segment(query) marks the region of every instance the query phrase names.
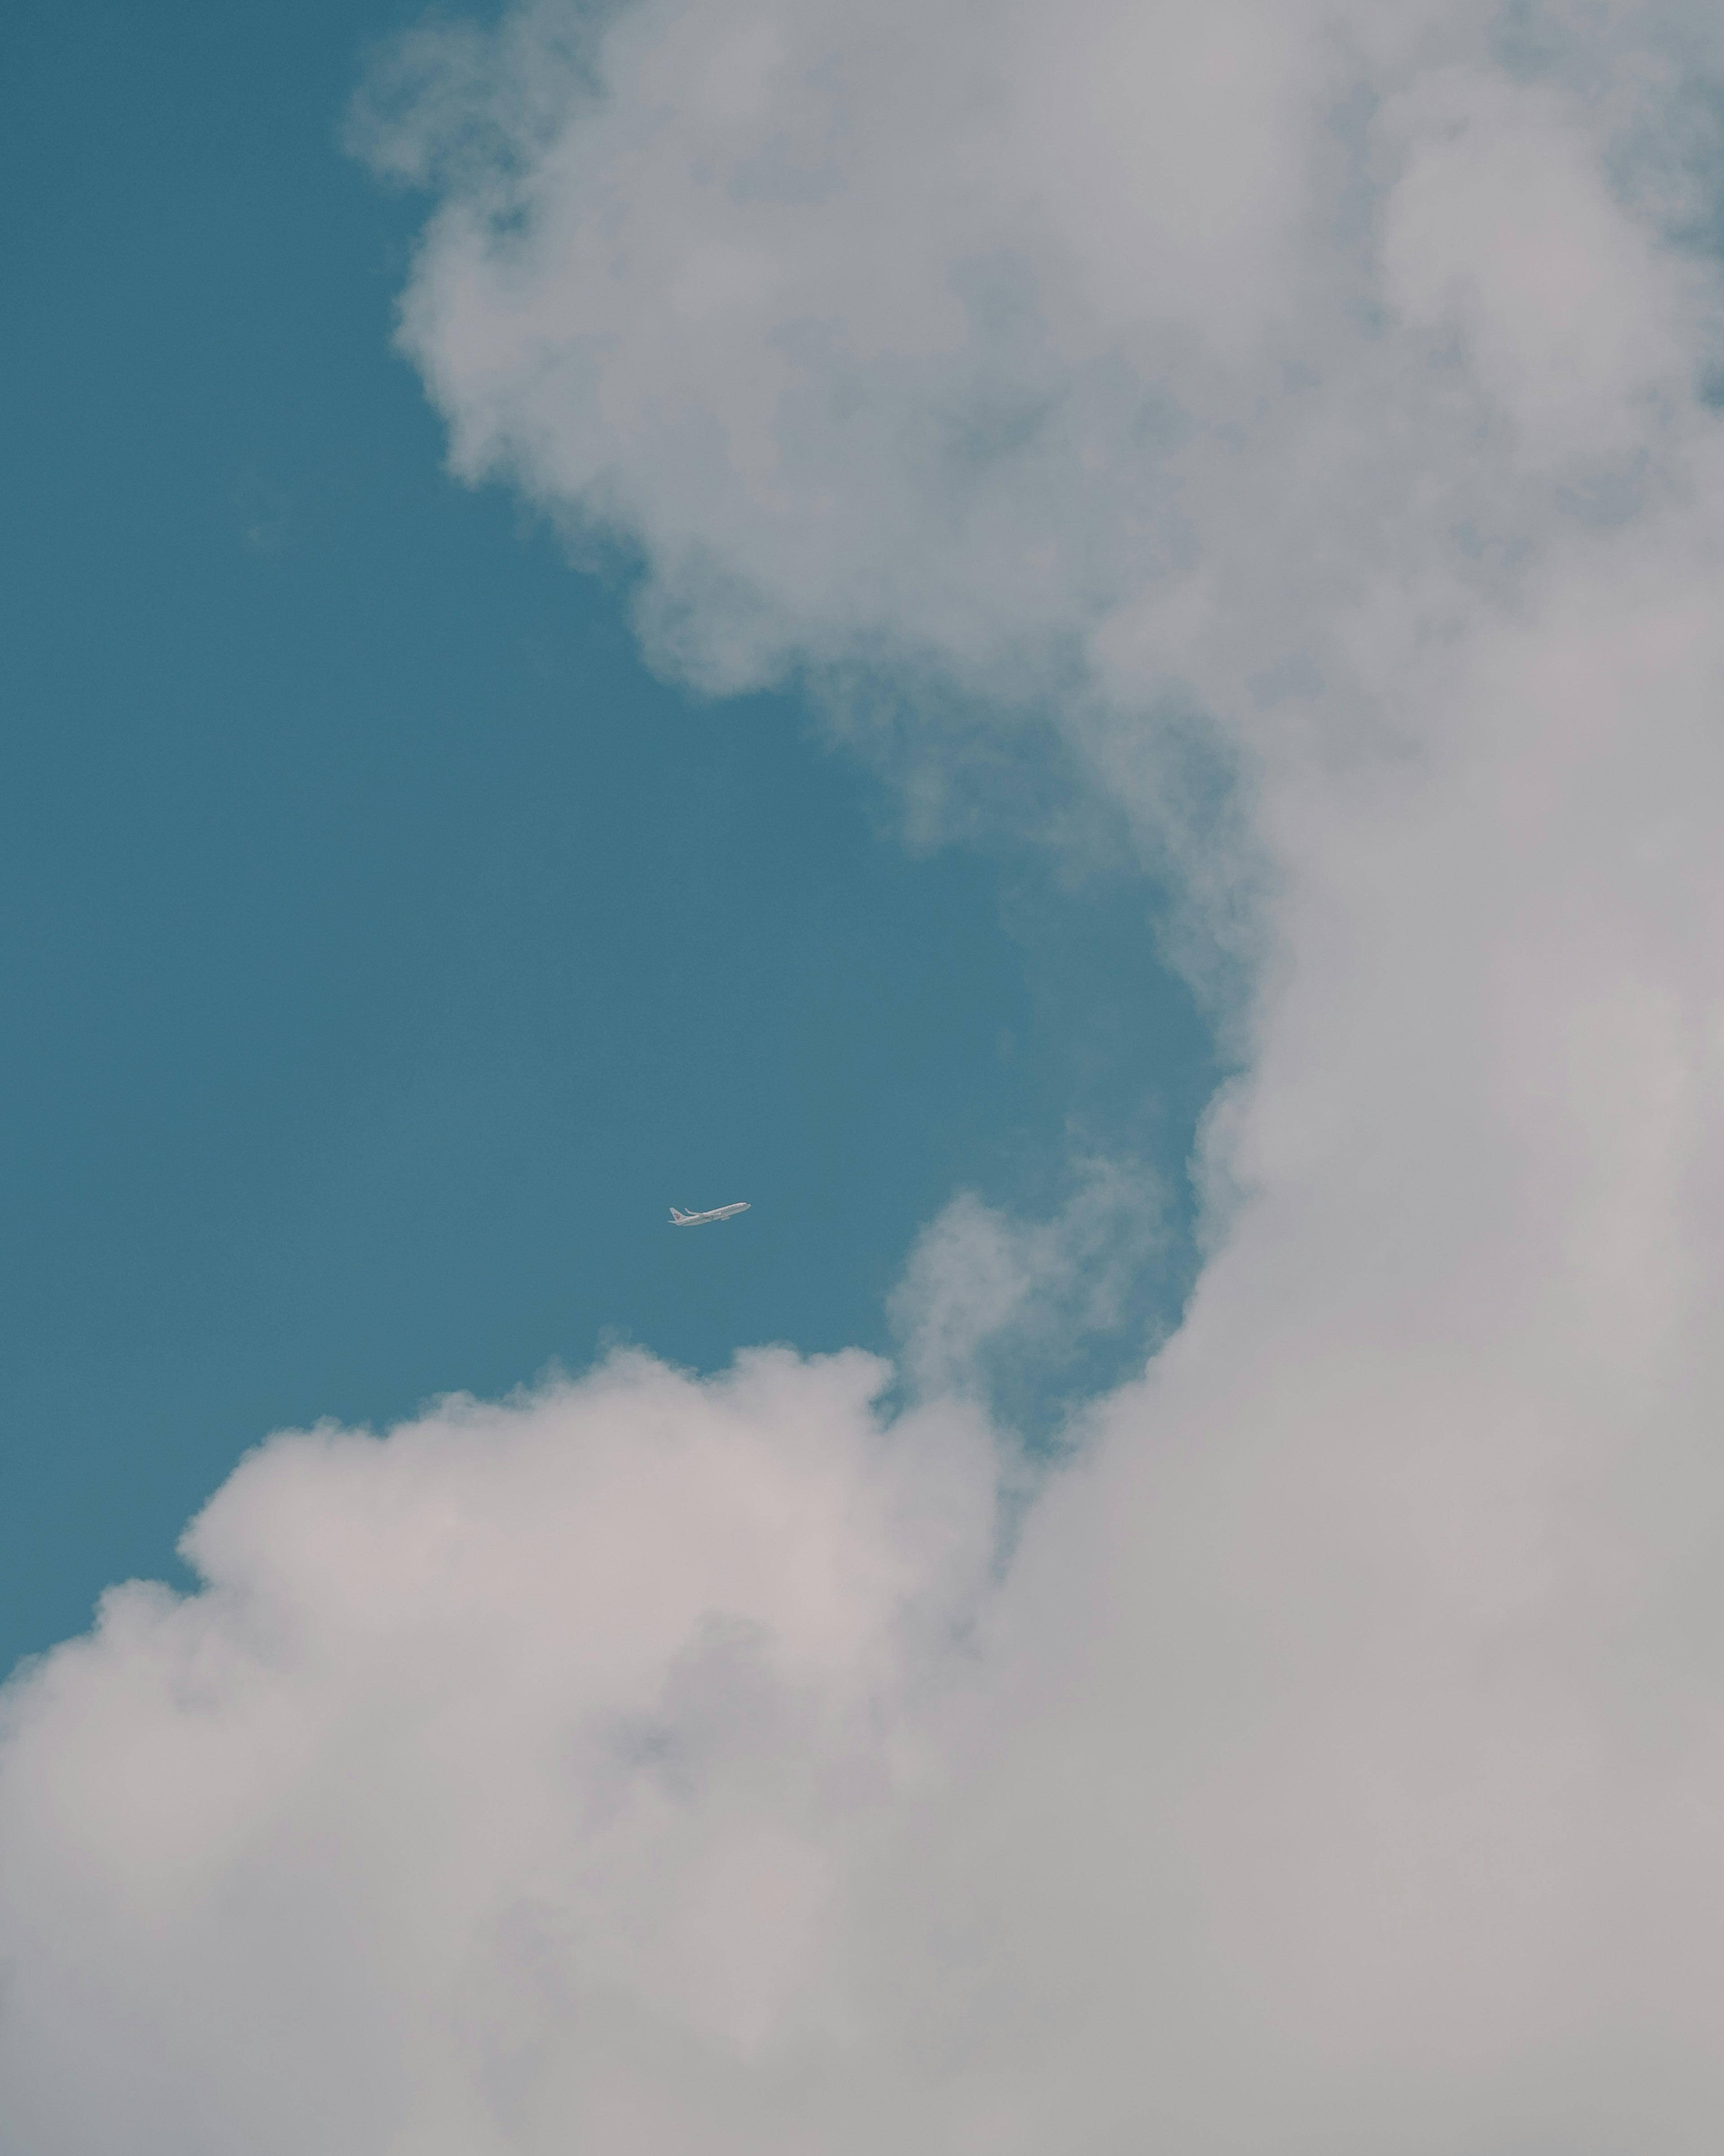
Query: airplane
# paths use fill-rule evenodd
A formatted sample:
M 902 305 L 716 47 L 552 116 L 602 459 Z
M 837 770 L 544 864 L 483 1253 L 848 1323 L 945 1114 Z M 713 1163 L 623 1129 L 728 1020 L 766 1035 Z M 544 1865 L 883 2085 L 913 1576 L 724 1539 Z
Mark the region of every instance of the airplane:
M 695 1225 L 726 1220 L 743 1211 L 750 1209 L 749 1202 L 742 1201 L 703 1212 L 690 1213 L 680 1210 L 674 1206 L 670 1207 L 670 1224 L 680 1226 Z

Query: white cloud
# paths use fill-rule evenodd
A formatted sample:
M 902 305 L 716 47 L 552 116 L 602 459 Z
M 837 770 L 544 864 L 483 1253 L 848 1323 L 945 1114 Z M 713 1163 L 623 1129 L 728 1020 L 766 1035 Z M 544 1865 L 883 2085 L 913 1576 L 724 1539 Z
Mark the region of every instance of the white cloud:
M 1383 134 L 1394 140 L 1405 164 L 1388 204 L 1383 247 L 1386 293 L 1405 321 L 1430 329 L 1450 325 L 1465 343 L 1480 388 L 1535 460 L 1617 452 L 1637 444 L 1644 423 L 1636 404 L 1666 387 L 1682 350 L 1674 319 L 1681 290 L 1614 194 L 1584 134 L 1552 92 L 1457 73 L 1438 73 L 1392 101 L 1383 114 Z
M 1094 1338 L 1142 1323 L 1138 1285 L 1167 1245 L 1165 1195 L 1155 1178 L 1130 1163 L 1093 1157 L 1074 1163 L 1073 1187 L 1058 1213 L 1039 1222 L 1014 1219 L 967 1192 L 957 1196 L 920 1235 L 890 1304 L 906 1378 L 921 1397 L 993 1399 L 1028 1367 L 1053 1385 Z
M 960 1622 L 992 1553 L 990 1459 L 980 1426 L 956 1409 L 913 1414 L 882 1435 L 869 1405 L 889 1372 L 859 1353 L 808 1363 L 777 1350 L 746 1357 L 727 1380 L 700 1386 L 640 1357 L 500 1409 L 457 1400 L 383 1440 L 331 1430 L 279 1438 L 247 1460 L 189 1532 L 187 1552 L 208 1584 L 190 1600 L 142 1585 L 114 1590 L 94 1638 L 62 1648 L 11 1694 L 0 1794 L 0 1928 L 8 1958 L 3 2061 L 8 2148 L 475 2151 L 514 2146 L 543 2105 L 546 2075 L 627 2117 L 658 2100 L 629 2087 L 629 2054 L 721 2083 L 762 2056 L 769 2072 L 793 2024 L 822 2031 L 829 1913 L 856 1827 L 916 1765 L 903 1729 L 906 1677 Z
M 1724 759 L 1720 422 L 1696 390 L 1715 357 L 1716 273 L 1680 242 L 1720 190 L 1712 11 L 1380 7 L 838 6 L 835 0 L 646 0 L 590 29 L 541 4 L 495 43 L 419 44 L 412 126 L 373 141 L 442 189 L 403 317 L 465 473 L 507 475 L 569 526 L 638 549 L 651 648 L 708 685 L 858 672 L 900 694 L 936 757 L 943 690 L 1018 742 L 1038 715 L 1188 883 L 1192 965 L 1208 936 L 1255 957 L 1251 1070 L 1209 1126 L 1213 1251 L 1184 1326 L 1039 1500 L 998 1585 L 976 1603 L 994 1498 L 967 1413 L 949 1398 L 886 1440 L 867 1417 L 868 1368 L 767 1359 L 713 1392 L 635 1364 L 571 1396 L 366 1442 L 300 1440 L 249 1462 L 198 1532 L 213 1590 L 177 1606 L 135 1591 L 13 1695 L 0 1783 L 12 2138 L 21 2150 L 477 2149 L 1085 2151 L 1710 2156 L 1724 2129 L 1714 2061 L 1724 1907 L 1718 1294 L 1724 1257 Z M 930 1231 L 898 1313 L 936 1392 L 991 1334 L 1036 1332 L 1041 1245 L 971 1209 Z M 1194 827 L 1174 778 L 1197 711 L 1238 782 L 1232 816 Z

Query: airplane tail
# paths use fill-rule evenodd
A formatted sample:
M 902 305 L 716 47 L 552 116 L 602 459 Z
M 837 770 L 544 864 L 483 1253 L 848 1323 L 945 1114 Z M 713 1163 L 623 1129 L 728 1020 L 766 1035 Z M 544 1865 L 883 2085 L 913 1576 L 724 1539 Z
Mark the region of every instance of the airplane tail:
M 671 1224 L 680 1224 L 687 1219 L 689 1216 L 673 1205 L 670 1209 Z

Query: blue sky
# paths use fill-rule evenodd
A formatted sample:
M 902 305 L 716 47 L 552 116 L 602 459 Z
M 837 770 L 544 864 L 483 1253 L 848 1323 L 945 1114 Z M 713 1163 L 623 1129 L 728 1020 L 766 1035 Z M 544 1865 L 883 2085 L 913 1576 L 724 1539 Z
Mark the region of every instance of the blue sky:
M 706 705 L 644 671 L 629 630 L 627 582 L 578 577 L 511 498 L 447 479 L 441 429 L 389 336 L 418 205 L 383 192 L 339 149 L 339 124 L 367 44 L 408 18 L 399 8 L 74 4 L 13 8 L 3 78 L 8 409 L 0 839 L 0 1247 L 4 1247 L 0 1663 L 80 1629 L 103 1586 L 133 1573 L 175 1578 L 174 1540 L 242 1451 L 272 1430 L 329 1416 L 382 1424 L 451 1388 L 495 1394 L 622 1337 L 705 1368 L 752 1341 L 886 1345 L 884 1302 L 917 1231 L 961 1187 L 1033 1214 L 1056 1208 L 1070 1143 L 1126 1150 L 1164 1173 L 1183 1222 L 1182 1163 L 1213 1070 L 1191 999 L 1155 963 L 1145 888 L 1106 876 L 1074 895 L 1018 849 L 911 850 L 891 793 L 782 698 Z M 1178 1251 L 1134 1291 L 1126 1323 L 1053 1392 L 1125 1368 L 1187 1276 Z M 664 1209 L 745 1195 L 756 1209 L 723 1236 L 670 1236 Z

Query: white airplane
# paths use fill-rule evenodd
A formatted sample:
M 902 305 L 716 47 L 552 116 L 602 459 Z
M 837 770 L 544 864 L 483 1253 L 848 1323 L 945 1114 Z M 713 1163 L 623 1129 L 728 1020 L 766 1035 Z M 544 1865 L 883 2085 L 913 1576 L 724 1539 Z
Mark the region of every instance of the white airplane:
M 702 1212 L 690 1213 L 680 1210 L 674 1206 L 670 1207 L 670 1224 L 680 1226 L 695 1225 L 726 1220 L 751 1208 L 749 1203 L 743 1201 Z

